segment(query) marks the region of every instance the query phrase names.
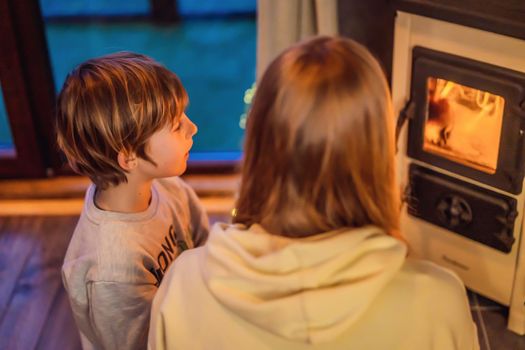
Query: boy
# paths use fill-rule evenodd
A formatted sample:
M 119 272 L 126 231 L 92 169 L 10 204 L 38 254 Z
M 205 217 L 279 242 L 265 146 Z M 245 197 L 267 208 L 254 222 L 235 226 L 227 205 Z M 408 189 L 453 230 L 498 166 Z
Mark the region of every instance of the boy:
M 197 128 L 184 113 L 188 97 L 177 76 L 149 57 L 132 53 L 118 53 L 89 60 L 79 66 L 68 75 L 58 99 L 57 114 L 57 142 L 75 171 L 90 178 L 93 183 L 87 190 L 84 208 L 68 248 L 62 270 L 64 284 L 69 296 L 75 319 L 79 328 L 83 347 L 99 349 L 141 349 L 146 347 L 151 302 L 168 266 L 183 250 L 204 244 L 208 234 L 208 219 L 192 189 L 177 177 L 186 170 L 188 156 Z

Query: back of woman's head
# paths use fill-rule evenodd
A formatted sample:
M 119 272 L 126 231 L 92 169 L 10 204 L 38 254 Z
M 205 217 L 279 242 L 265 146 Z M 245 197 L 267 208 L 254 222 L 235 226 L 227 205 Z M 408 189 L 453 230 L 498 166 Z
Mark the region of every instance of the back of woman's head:
M 397 232 L 399 217 L 399 196 L 396 190 L 394 164 L 393 119 L 388 86 L 379 64 L 365 48 L 349 39 L 318 37 L 289 48 L 272 62 L 261 79 L 248 117 L 242 180 L 234 221 L 248 225 L 258 223 L 274 234 L 295 237 L 302 237 L 345 227 L 379 226 L 389 233 Z

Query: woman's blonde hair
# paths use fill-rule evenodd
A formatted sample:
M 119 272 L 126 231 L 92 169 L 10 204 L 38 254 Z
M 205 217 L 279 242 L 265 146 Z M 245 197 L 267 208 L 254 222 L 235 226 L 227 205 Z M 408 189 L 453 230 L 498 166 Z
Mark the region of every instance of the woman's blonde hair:
M 146 151 L 148 139 L 158 130 L 177 121 L 182 115 L 188 100 L 186 92 L 177 76 L 160 64 L 147 56 L 128 52 L 121 52 L 85 61 L 74 69 L 67 77 L 58 98 L 56 127 L 58 144 L 64 153 L 73 169 L 79 173 L 88 176 L 98 187 L 102 188 L 128 181 L 124 171 L 118 164 L 117 157 L 119 152 L 132 153 L 155 164 Z
M 253 104 L 248 116 L 241 185 L 234 222 L 249 225 L 257 222 L 274 234 L 295 237 L 302 237 L 345 227 L 378 226 L 395 236 L 399 227 L 399 196 L 395 180 L 393 114 L 391 106 L 389 89 L 380 65 L 364 47 L 351 40 L 342 38 L 318 37 L 287 49 L 271 63 L 258 85 Z

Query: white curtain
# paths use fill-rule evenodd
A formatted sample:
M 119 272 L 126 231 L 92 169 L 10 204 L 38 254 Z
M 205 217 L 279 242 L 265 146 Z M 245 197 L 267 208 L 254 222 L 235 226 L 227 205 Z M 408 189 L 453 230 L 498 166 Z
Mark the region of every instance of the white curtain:
M 257 80 L 261 76 L 267 66 L 279 53 L 292 44 L 311 36 L 319 34 L 326 35 L 336 35 L 338 32 L 337 9 L 337 0 L 258 0 L 257 7 Z

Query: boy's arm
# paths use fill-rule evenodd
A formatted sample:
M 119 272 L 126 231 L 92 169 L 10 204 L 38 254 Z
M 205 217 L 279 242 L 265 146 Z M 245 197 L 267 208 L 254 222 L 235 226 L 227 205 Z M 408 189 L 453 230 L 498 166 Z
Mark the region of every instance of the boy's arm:
M 146 349 L 151 303 L 157 288 L 151 284 L 138 284 L 111 282 L 92 282 L 88 285 L 89 317 L 91 326 L 102 348 L 107 349 Z
M 161 307 L 163 301 L 165 300 L 167 291 L 170 284 L 169 277 L 167 277 L 167 281 L 160 286 L 154 299 L 152 303 L 151 312 L 150 323 L 150 327 L 148 337 L 148 350 L 152 350 L 167 349 L 166 338 L 166 333 L 167 331 L 165 322 L 165 318 L 162 312 Z

